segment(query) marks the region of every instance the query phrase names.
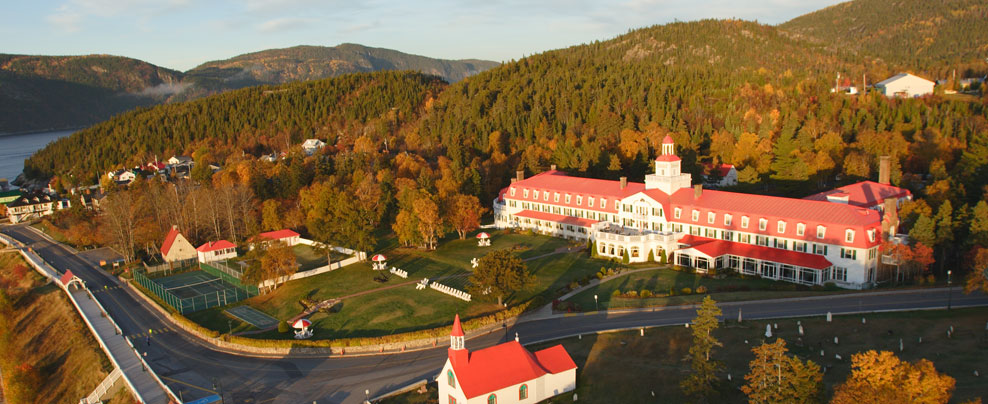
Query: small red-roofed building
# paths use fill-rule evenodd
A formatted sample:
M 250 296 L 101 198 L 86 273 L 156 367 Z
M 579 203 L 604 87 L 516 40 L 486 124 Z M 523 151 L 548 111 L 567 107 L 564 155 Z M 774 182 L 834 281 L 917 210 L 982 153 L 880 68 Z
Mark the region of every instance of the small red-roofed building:
M 576 364 L 562 345 L 558 345 L 532 353 L 515 340 L 472 352 L 465 348 L 465 337 L 457 314 L 450 336 L 451 340 L 448 358 L 438 378 L 439 404 L 483 404 L 536 403 L 573 390 L 576 386 Z
M 160 249 L 161 254 L 165 262 L 174 262 L 186 260 L 196 259 L 198 255 L 195 248 L 179 231 L 174 224 L 167 234 Z
M 214 261 L 219 261 L 237 257 L 236 246 L 232 243 L 226 240 L 220 240 L 215 242 L 208 242 L 203 244 L 197 248 L 198 260 L 202 263 L 206 263 Z
M 293 246 L 299 243 L 300 234 L 290 229 L 284 229 L 280 230 L 261 233 L 250 239 L 252 249 L 254 243 L 262 243 L 276 241 L 282 242 L 289 246 Z
M 738 181 L 738 174 L 734 165 L 730 164 L 721 164 L 717 165 L 711 164 L 704 164 L 704 169 L 707 174 L 705 176 L 705 184 L 712 187 L 725 187 L 737 185 Z

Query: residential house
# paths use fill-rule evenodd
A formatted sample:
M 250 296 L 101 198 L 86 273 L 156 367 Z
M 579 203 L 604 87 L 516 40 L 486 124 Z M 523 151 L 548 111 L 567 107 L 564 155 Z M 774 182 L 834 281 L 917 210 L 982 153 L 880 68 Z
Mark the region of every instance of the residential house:
M 277 161 L 278 157 L 276 153 L 271 153 L 273 154 L 268 154 L 262 155 L 259 159 L 259 160 L 270 163 L 273 163 Z
M 261 233 L 251 239 L 251 248 L 254 249 L 254 244 L 259 242 L 262 243 L 274 241 L 280 241 L 289 246 L 293 246 L 299 243 L 300 234 L 290 229 L 283 229 L 281 230 L 273 231 Z
M 724 187 L 737 185 L 738 181 L 738 174 L 734 165 L 730 164 L 722 164 L 715 166 L 712 164 L 704 164 L 705 172 L 709 173 L 705 180 L 705 184 L 712 187 Z M 716 171 L 716 175 L 712 174 Z
M 8 205 L 18 199 L 21 195 L 21 190 L 5 190 L 0 192 L 0 218 L 4 218 L 7 217 L 7 205 Z
M 220 240 L 215 242 L 208 242 L 200 246 L 196 249 L 199 262 L 204 263 L 229 259 L 237 257 L 236 246 L 232 243 L 226 240 Z
M 200 257 L 196 249 L 179 231 L 176 225 L 173 225 L 166 236 L 160 250 L 162 257 L 165 262 L 174 262 L 195 259 Z
M 195 163 L 192 158 L 188 156 L 173 156 L 167 160 L 168 165 L 172 166 L 187 165 L 191 165 Z
M 92 210 L 99 210 L 102 203 L 105 199 L 107 195 L 103 190 L 96 186 L 95 189 L 85 189 L 78 192 L 79 197 L 82 207 Z
M 438 377 L 438 402 L 442 404 L 489 404 L 536 403 L 575 390 L 577 366 L 563 346 L 557 345 L 532 353 L 515 340 L 472 352 L 465 348 L 465 336 L 457 314 L 454 321 L 450 337 L 451 342 L 447 360 Z
M 62 201 L 57 196 L 38 191 L 25 193 L 13 201 L 7 204 L 7 212 L 10 222 L 14 224 L 28 220 L 35 219 L 53 214 L 57 210 L 61 208 L 67 208 L 70 204 Z
M 320 150 L 325 147 L 326 143 L 318 139 L 307 139 L 302 143 L 302 148 L 305 153 L 310 156 L 314 154 Z
M 935 82 L 907 73 L 901 73 L 875 84 L 875 88 L 879 90 L 887 97 L 907 97 L 909 98 L 932 94 L 935 86 Z

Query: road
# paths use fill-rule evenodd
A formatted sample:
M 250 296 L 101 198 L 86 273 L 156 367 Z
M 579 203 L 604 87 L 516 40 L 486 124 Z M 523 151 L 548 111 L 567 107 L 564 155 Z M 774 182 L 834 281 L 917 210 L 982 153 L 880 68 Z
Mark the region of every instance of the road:
M 127 335 L 141 335 L 135 340 L 147 354 L 148 361 L 168 385 L 186 401 L 210 395 L 221 390 L 226 401 L 238 403 L 359 403 L 365 399 L 365 390 L 372 397 L 419 380 L 434 377 L 446 358 L 446 348 L 377 356 L 317 357 L 297 355 L 286 357 L 254 357 L 219 351 L 169 325 L 168 321 L 119 286 L 116 279 L 78 257 L 67 247 L 50 241 L 24 226 L 7 226 L 2 231 L 31 247 L 60 272 L 68 269 L 84 280 Z M 906 291 L 828 295 L 808 298 L 726 303 L 721 304 L 725 317 L 733 319 L 741 308 L 744 319 L 816 315 L 910 309 L 944 308 L 948 297 L 946 289 L 918 289 Z M 606 330 L 683 324 L 696 315 L 692 307 L 669 307 L 642 311 L 593 313 L 584 315 L 560 316 L 520 322 L 511 328 L 470 339 L 467 348 L 476 349 L 494 345 L 518 334 L 523 343 Z M 988 306 L 988 296 L 981 294 L 964 295 L 959 288 L 953 288 L 952 300 L 953 307 Z M 147 329 L 152 329 L 149 346 L 144 343 Z

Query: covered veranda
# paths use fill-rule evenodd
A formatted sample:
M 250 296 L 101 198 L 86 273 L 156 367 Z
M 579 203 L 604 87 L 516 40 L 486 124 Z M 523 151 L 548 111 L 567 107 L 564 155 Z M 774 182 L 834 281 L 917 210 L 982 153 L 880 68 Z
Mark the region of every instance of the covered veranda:
M 674 252 L 674 262 L 678 265 L 693 267 L 700 273 L 705 273 L 712 269 L 730 268 L 746 275 L 756 275 L 766 278 L 808 285 L 821 285 L 828 280 L 825 275 L 833 265 L 824 256 L 794 251 L 694 236 L 686 236 L 679 240 L 680 248 Z

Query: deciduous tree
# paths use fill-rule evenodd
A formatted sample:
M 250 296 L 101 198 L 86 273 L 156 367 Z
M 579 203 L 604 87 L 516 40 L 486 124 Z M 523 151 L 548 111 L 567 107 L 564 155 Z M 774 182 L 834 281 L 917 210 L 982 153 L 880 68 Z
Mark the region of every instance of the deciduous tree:
M 898 403 L 924 403 L 928 404 L 947 403 L 955 386 L 955 380 L 949 376 L 938 372 L 931 361 L 922 359 L 914 363 L 904 362 L 891 352 L 870 350 L 852 355 L 852 371 L 847 380 L 836 388 L 831 404 Z
M 487 209 L 481 206 L 477 197 L 472 195 L 456 194 L 451 199 L 449 204 L 448 219 L 453 227 L 457 232 L 460 239 L 464 239 L 467 233 L 480 227 L 480 218 Z
M 503 305 L 504 298 L 526 286 L 534 281 L 534 276 L 528 272 L 527 265 L 518 257 L 506 249 L 499 249 L 491 252 L 482 257 L 470 278 L 469 290 L 474 295 L 488 295 L 496 297 L 499 305 Z
M 785 340 L 778 339 L 773 343 L 766 343 L 752 349 L 756 358 L 749 362 L 750 373 L 745 376 L 746 383 L 741 389 L 748 397 L 749 403 L 758 404 L 767 404 L 814 403 L 819 402 L 822 385 L 822 374 L 819 366 L 810 360 L 804 361 L 794 356 L 788 355 Z
M 723 368 L 723 364 L 710 358 L 714 348 L 723 346 L 712 334 L 719 326 L 718 317 L 723 313 L 708 294 L 703 300 L 691 325 L 693 335 L 688 357 L 692 372 L 680 385 L 685 395 L 691 397 L 700 402 L 709 402 L 715 393 L 717 379 L 716 372 Z

